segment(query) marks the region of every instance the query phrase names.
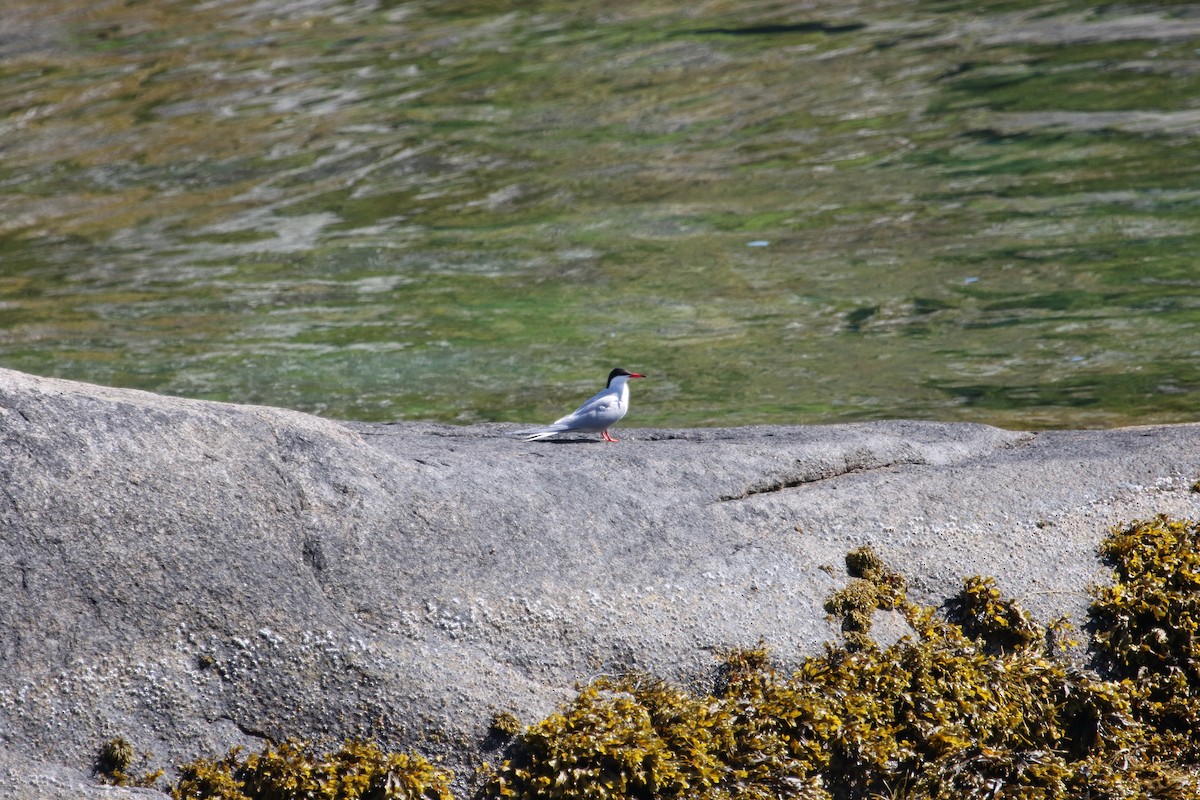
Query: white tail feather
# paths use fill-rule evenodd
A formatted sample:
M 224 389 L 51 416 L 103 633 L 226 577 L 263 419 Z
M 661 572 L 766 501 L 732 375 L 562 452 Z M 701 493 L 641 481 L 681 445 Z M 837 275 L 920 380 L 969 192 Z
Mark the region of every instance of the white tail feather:
M 566 426 L 562 425 L 552 425 L 539 428 L 512 432 L 506 435 L 516 438 L 522 438 L 527 441 L 532 441 L 546 438 L 570 429 Z

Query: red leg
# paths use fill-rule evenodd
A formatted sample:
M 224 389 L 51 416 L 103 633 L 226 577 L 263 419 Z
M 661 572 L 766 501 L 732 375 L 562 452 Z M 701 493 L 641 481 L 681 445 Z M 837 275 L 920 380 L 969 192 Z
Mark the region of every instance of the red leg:
M 602 433 L 602 437 L 604 441 L 615 443 L 620 441 L 612 437 L 608 430 L 604 430 Z

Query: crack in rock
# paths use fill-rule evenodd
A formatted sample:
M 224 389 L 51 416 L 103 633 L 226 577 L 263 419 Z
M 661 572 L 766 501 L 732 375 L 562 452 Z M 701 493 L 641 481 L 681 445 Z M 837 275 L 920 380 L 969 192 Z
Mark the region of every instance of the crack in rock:
M 793 461 L 790 468 L 766 475 L 739 492 L 720 495 L 717 501 L 724 502 L 742 500 L 755 495 L 782 491 L 849 475 L 904 466 L 934 466 L 961 463 L 988 456 L 1000 451 L 1027 446 L 1037 437 L 1034 433 L 1018 433 L 1001 442 L 947 442 L 943 441 L 874 443 L 849 449 L 841 455 L 817 452 Z
M 882 460 L 874 463 L 848 464 L 840 469 L 829 465 L 814 465 L 805 470 L 756 483 L 737 494 L 722 495 L 718 498 L 722 502 L 742 500 L 755 495 L 782 491 L 843 476 L 905 465 L 922 465 L 928 463 L 920 457 L 913 459 L 904 459 Z M 797 465 L 805 462 L 797 461 Z

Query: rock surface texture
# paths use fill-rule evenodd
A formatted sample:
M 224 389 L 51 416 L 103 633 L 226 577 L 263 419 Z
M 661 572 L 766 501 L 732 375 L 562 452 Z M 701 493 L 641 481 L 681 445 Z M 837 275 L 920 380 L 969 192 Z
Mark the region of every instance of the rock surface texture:
M 822 608 L 825 598 L 845 583 L 844 553 L 867 543 L 910 579 L 910 597 L 935 604 L 958 590 L 965 575 L 986 574 L 1044 621 L 1066 614 L 1085 621 L 1089 586 L 1108 578 L 1094 551 L 1109 525 L 1157 514 L 1200 516 L 1200 425 L 1040 433 L 1014 432 L 976 425 L 894 421 L 848 425 L 689 430 L 624 429 L 621 445 L 587 441 L 520 443 L 502 435 L 517 425 L 348 424 L 278 409 L 192 401 L 0 371 L 0 797 L 147 797 L 144 791 L 99 789 L 87 775 L 103 742 L 121 735 L 163 767 L 292 734 L 330 743 L 361 735 L 437 757 L 464 777 L 487 753 L 489 721 L 501 710 L 533 723 L 569 697 L 576 680 L 637 668 L 685 682 L 711 678 L 717 650 L 765 642 L 782 662 L 816 652 L 839 633 Z

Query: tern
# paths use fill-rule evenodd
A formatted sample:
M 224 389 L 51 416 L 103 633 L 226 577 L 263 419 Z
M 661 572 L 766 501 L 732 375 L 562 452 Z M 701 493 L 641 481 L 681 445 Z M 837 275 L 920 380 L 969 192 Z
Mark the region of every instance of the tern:
M 544 439 L 557 434 L 574 432 L 583 433 L 601 433 L 603 440 L 609 442 L 620 441 L 611 436 L 609 429 L 624 417 L 629 407 L 629 395 L 628 380 L 647 376 L 616 367 L 609 374 L 606 388 L 589 399 L 573 412 L 544 427 L 514 432 L 509 435 L 530 441 Z

